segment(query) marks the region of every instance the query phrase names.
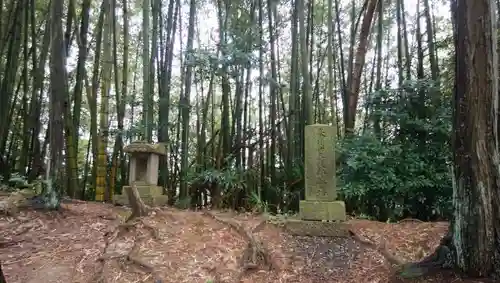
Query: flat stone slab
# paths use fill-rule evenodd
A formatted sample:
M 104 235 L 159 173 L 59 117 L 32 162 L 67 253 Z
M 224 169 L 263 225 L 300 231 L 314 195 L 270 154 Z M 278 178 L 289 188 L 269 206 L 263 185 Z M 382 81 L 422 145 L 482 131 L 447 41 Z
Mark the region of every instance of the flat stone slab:
M 166 155 L 166 151 L 165 146 L 164 144 L 151 144 L 144 141 L 135 141 L 128 145 L 123 148 L 124 152 L 129 153 L 152 153 L 160 155 Z
M 297 219 L 287 219 L 282 222 L 283 227 L 289 234 L 297 236 L 307 236 L 330 237 L 349 237 L 349 225 L 345 223 L 341 222 L 314 221 L 303 220 Z
M 321 221 L 319 220 L 336 221 L 346 221 L 346 214 L 345 203 L 342 201 L 319 201 L 303 200 L 300 201 L 299 210 L 300 218 L 304 220 L 314 220 Z
M 154 207 L 157 206 L 163 206 L 167 204 L 168 200 L 168 196 L 166 195 L 160 195 L 150 198 L 142 198 L 145 203 L 149 205 Z

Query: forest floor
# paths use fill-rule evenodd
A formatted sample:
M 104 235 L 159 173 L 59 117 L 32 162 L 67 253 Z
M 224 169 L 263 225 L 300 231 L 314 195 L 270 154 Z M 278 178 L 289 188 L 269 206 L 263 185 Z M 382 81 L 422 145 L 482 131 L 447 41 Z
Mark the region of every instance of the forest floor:
M 141 218 L 132 225 L 122 225 L 129 212 L 124 208 L 94 202 L 72 201 L 62 205 L 61 211 L 47 212 L 23 210 L 15 217 L 0 217 L 0 260 L 8 283 L 105 282 L 204 283 L 229 282 L 268 283 L 275 282 L 299 282 L 304 283 L 327 282 L 482 282 L 462 279 L 452 273 L 441 273 L 425 278 L 404 281 L 394 276 L 393 268 L 377 251 L 364 246 L 350 237 L 342 238 L 300 237 L 289 235 L 277 226 L 265 222 L 262 216 L 224 212 L 197 212 L 165 208 L 155 210 L 150 216 Z M 375 243 L 385 240 L 388 251 L 408 261 L 417 260 L 435 248 L 448 226 L 445 222 L 428 223 L 416 221 L 406 221 L 395 224 L 353 219 L 348 222 L 356 234 Z M 259 240 L 265 253 L 258 253 L 249 246 L 250 238 Z M 260 264 L 249 265 L 252 261 Z

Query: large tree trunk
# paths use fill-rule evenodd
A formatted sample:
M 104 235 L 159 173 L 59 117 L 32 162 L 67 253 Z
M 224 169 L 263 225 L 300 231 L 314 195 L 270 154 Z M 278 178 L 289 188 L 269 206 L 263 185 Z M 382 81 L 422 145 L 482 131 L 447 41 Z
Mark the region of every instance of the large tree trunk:
M 354 58 L 354 62 L 349 62 L 348 76 L 347 80 L 348 94 L 347 98 L 344 103 L 344 111 L 345 123 L 344 127 L 346 135 L 354 133 L 355 129 L 356 111 L 358 103 L 362 72 L 364 67 L 368 45 L 368 38 L 370 34 L 370 29 L 378 0 L 366 0 L 365 4 L 366 10 L 364 13 L 364 17 L 361 26 L 359 36 L 359 41 Z
M 494 1 L 490 0 L 475 1 L 473 6 L 469 0 L 451 0 L 452 22 L 454 27 L 456 74 L 453 121 L 453 136 L 454 164 L 452 168 L 453 174 L 453 188 L 454 216 L 451 222 L 449 232 L 442 240 L 436 251 L 419 262 L 404 265 L 402 275 L 409 277 L 421 276 L 436 268 L 457 268 L 472 277 L 488 277 L 496 279 L 500 278 L 500 173 L 499 169 L 500 157 L 498 146 L 498 76 Z M 385 257 L 397 264 L 402 262 L 386 252 Z
M 451 229 L 452 235 L 452 249 L 456 266 L 470 276 L 479 277 L 490 276 L 500 272 L 500 201 L 498 189 L 500 185 L 498 139 L 497 125 L 498 121 L 498 80 L 495 19 L 495 9 L 494 2 L 490 0 L 483 0 L 471 2 L 466 0 L 457 0 L 455 8 L 456 22 L 456 87 L 454 99 L 454 138 L 453 143 L 454 153 L 454 179 L 455 183 L 454 196 L 455 213 Z

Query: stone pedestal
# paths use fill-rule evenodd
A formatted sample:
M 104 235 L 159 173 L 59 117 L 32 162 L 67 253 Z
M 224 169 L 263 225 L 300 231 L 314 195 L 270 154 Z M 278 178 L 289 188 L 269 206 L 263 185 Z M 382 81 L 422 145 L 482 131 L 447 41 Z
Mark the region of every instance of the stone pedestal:
M 345 227 L 341 222 L 346 220 L 345 202 L 336 200 L 337 196 L 336 187 L 336 160 L 335 158 L 336 128 L 333 126 L 318 124 L 305 126 L 305 200 L 300 201 L 299 210 L 300 219 L 290 221 L 284 225 L 290 233 L 298 235 L 321 236 L 340 236 L 347 235 Z
M 139 195 L 145 204 L 152 206 L 160 206 L 166 204 L 168 199 L 166 195 L 163 195 L 163 188 L 157 185 L 158 179 L 159 159 L 160 155 L 165 155 L 166 153 L 163 145 L 155 145 L 139 141 L 131 144 L 124 148 L 124 152 L 130 153 L 129 176 L 129 186 L 124 186 L 122 190 L 122 194 L 113 196 L 113 200 L 115 204 L 128 205 L 128 198 L 126 189 L 134 184 L 138 191 Z
M 159 186 L 145 185 L 136 185 L 139 194 L 144 203 L 150 206 L 161 206 L 166 204 L 168 200 L 168 196 L 163 194 L 163 188 Z M 122 194 L 114 196 L 115 203 L 121 205 L 128 205 L 128 201 L 127 188 L 131 186 L 124 186 L 122 190 Z

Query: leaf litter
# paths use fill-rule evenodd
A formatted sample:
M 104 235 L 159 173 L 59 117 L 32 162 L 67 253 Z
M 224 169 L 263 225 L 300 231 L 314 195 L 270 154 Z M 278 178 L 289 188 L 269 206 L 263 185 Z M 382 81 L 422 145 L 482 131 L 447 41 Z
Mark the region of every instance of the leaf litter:
M 132 225 L 123 225 L 129 211 L 125 208 L 94 202 L 73 201 L 62 205 L 61 211 L 51 212 L 24 210 L 15 217 L 0 217 L 0 260 L 8 283 L 70 282 L 79 283 L 101 282 L 106 283 L 150 282 L 159 283 L 233 283 L 242 282 L 253 283 L 296 282 L 305 283 L 328 282 L 332 283 L 349 282 L 371 283 L 390 282 L 484 282 L 461 279 L 453 272 L 444 272 L 418 279 L 404 281 L 395 275 L 392 267 L 378 251 L 370 248 L 350 237 L 338 238 L 292 236 L 272 224 L 267 223 L 262 216 L 242 213 L 206 211 L 198 212 L 167 208 L 155 209 L 151 215 L 141 218 Z M 364 220 L 352 219 L 348 221 L 351 231 L 377 245 L 384 243 L 390 252 L 408 261 L 416 261 L 433 251 L 448 228 L 448 222 L 421 222 L 409 221 L 393 224 Z

